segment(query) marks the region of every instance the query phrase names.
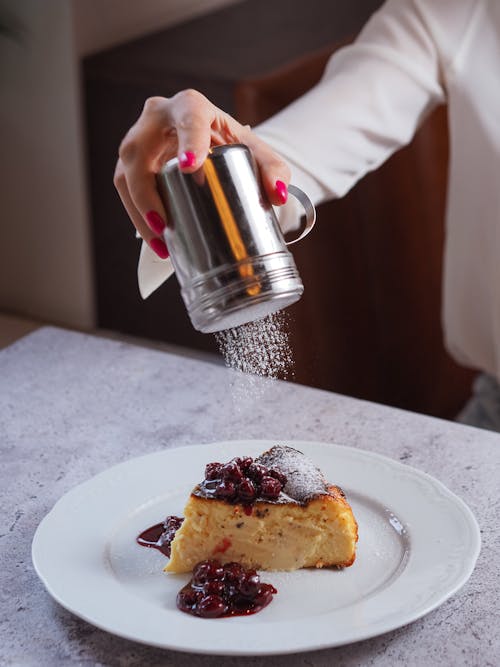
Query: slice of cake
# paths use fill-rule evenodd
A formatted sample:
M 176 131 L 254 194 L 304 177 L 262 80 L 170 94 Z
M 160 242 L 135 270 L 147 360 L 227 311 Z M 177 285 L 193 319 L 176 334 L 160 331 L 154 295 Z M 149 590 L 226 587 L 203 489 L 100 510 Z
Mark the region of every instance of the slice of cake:
M 349 566 L 354 562 L 358 533 L 356 520 L 342 490 L 326 481 L 321 472 L 304 454 L 290 447 L 278 445 L 265 452 L 254 460 L 249 457 L 236 458 L 225 464 L 211 462 L 206 466 L 205 480 L 194 488 L 184 510 L 184 520 L 171 542 L 171 558 L 164 571 L 179 573 L 191 571 L 198 562 L 215 557 L 223 563 L 236 561 L 246 567 L 267 570 L 293 570 L 306 567 Z

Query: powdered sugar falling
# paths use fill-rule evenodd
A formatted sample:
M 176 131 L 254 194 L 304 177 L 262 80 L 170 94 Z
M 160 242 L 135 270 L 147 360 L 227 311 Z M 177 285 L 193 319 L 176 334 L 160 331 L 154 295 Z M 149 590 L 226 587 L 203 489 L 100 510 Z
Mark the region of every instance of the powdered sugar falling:
M 267 316 L 261 319 L 230 329 L 219 332 L 215 335 L 221 353 L 227 366 L 234 370 L 262 377 L 277 379 L 287 379 L 293 375 L 293 358 L 289 342 L 286 315 L 281 311 Z

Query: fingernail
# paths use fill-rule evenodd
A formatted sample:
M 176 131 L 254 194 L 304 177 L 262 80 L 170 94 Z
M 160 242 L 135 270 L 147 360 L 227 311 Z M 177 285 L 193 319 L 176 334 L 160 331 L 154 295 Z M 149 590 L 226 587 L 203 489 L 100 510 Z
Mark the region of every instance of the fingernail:
M 169 257 L 169 253 L 166 245 L 164 241 L 158 238 L 154 238 L 149 241 L 150 248 L 162 259 L 165 259 Z
M 283 204 L 286 203 L 288 196 L 288 192 L 286 184 L 282 181 L 281 180 L 277 180 L 275 186 L 275 190 Z
M 166 224 L 160 215 L 156 211 L 152 210 L 145 213 L 145 218 L 151 230 L 156 234 L 160 235 L 165 230 Z
M 194 152 L 190 151 L 186 151 L 181 154 L 179 158 L 179 163 L 182 168 L 188 168 L 194 166 L 196 162 L 196 156 Z

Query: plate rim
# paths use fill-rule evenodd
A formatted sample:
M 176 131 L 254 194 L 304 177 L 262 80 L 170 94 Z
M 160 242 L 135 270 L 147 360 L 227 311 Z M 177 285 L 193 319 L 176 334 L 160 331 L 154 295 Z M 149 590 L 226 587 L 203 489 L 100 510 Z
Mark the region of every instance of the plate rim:
M 467 581 L 473 572 L 481 547 L 481 537 L 478 522 L 468 505 L 442 482 L 426 472 L 380 453 L 352 446 L 317 440 L 282 440 L 289 446 L 317 447 L 345 452 L 363 459 L 374 459 L 394 469 L 398 469 L 415 478 L 420 478 L 435 488 L 455 509 L 459 509 L 469 528 L 470 548 L 461 564 L 460 573 L 456 575 L 453 585 L 425 605 L 405 615 L 403 620 L 387 623 L 386 616 L 368 625 L 364 633 L 357 627 L 352 636 L 345 635 L 340 641 L 317 641 L 299 646 L 269 648 L 251 651 L 199 646 L 184 646 L 174 641 L 154 641 L 142 638 L 137 634 L 113 628 L 93 618 L 70 603 L 56 591 L 43 572 L 43 559 L 37 551 L 44 532 L 64 505 L 75 494 L 81 493 L 87 486 L 91 487 L 96 481 L 124 469 L 133 467 L 140 460 L 168 457 L 174 452 L 215 447 L 225 447 L 232 448 L 245 445 L 269 447 L 282 441 L 277 440 L 248 438 L 241 439 L 192 443 L 141 454 L 110 466 L 72 487 L 57 500 L 38 525 L 33 538 L 31 552 L 34 569 L 50 596 L 69 612 L 98 628 L 112 634 L 143 645 L 188 653 L 204 655 L 249 656 L 282 655 L 332 648 L 371 638 L 407 625 L 430 613 L 458 591 Z M 292 625 L 298 621 L 282 620 L 279 624 Z

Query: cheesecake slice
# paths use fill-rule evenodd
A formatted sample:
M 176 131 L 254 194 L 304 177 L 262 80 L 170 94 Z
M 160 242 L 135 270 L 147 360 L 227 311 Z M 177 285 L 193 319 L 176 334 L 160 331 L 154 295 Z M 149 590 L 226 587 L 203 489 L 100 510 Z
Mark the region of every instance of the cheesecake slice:
M 304 454 L 288 446 L 277 445 L 254 460 L 248 457 L 237 458 L 225 464 L 213 463 L 207 465 L 205 480 L 194 488 L 184 509 L 184 520 L 171 542 L 171 557 L 164 571 L 179 573 L 191 571 L 198 562 L 209 559 L 217 559 L 223 563 L 235 561 L 248 568 L 289 571 L 309 567 L 323 568 L 328 566 L 347 567 L 354 562 L 358 532 L 356 520 L 342 490 L 326 481 L 321 472 Z

